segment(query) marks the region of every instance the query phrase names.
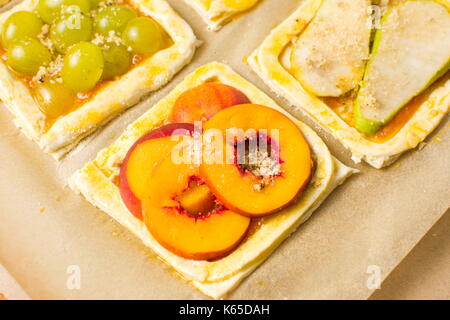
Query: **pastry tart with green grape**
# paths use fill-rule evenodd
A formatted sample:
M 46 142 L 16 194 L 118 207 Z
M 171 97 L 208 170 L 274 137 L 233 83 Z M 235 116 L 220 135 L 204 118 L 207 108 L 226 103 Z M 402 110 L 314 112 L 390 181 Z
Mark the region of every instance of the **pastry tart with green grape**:
M 184 0 L 187 4 L 194 8 L 204 21 L 207 25 L 210 31 L 217 31 L 221 29 L 223 25 L 230 21 L 233 17 L 254 7 L 260 0 Z
M 28 137 L 37 142 L 41 149 L 59 159 L 77 146 L 81 140 L 120 113 L 135 104 L 147 94 L 162 87 L 185 65 L 191 60 L 198 42 L 189 25 L 176 14 L 165 0 L 25 0 L 0 15 L 1 35 L 0 98 L 13 115 L 17 125 Z
M 248 61 L 252 68 L 277 93 L 285 97 L 296 107 L 301 109 L 317 123 L 331 133 L 351 151 L 355 162 L 365 161 L 376 168 L 387 166 L 396 160 L 402 153 L 419 145 L 438 125 L 448 112 L 450 105 L 450 0 L 393 0 L 389 1 L 351 0 L 307 0 L 291 16 L 275 29 L 254 52 Z

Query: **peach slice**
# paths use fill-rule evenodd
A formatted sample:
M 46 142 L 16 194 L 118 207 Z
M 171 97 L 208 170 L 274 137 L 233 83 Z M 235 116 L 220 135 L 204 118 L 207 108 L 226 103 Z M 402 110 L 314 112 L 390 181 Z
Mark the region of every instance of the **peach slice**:
M 192 135 L 195 127 L 191 124 L 180 124 L 176 123 L 166 125 L 152 131 L 140 138 L 129 150 L 120 168 L 119 183 L 120 193 L 125 205 L 133 215 L 142 220 L 141 198 L 145 191 L 145 187 L 148 182 L 152 170 L 157 165 L 165 158 L 169 156 L 173 146 L 178 143 L 170 138 L 173 135 Z
M 182 208 L 189 214 L 193 216 L 199 213 L 206 213 L 212 211 L 216 206 L 215 197 L 207 185 L 203 183 L 199 183 L 199 181 L 194 180 L 189 183 L 189 187 L 180 195 L 176 199 L 179 203 Z
M 308 184 L 312 170 L 312 162 L 310 148 L 298 127 L 287 117 L 274 109 L 253 104 L 235 106 L 222 110 L 204 124 L 203 139 L 204 146 L 203 159 L 200 169 L 200 175 L 205 181 L 219 201 L 228 208 L 236 212 L 252 217 L 262 216 L 274 213 L 282 209 L 295 200 Z M 214 152 L 215 159 L 207 158 L 211 151 L 211 137 L 217 136 L 218 131 L 222 140 L 219 152 Z
M 144 221 L 149 231 L 160 244 L 173 253 L 184 258 L 195 260 L 217 260 L 227 255 L 235 249 L 245 237 L 249 228 L 251 219 L 228 210 L 216 202 L 215 198 L 207 186 L 198 178 L 199 172 L 197 166 L 189 164 L 177 164 L 167 157 L 152 173 L 151 180 L 147 187 L 145 196 L 142 201 Z
M 188 90 L 182 94 L 180 96 L 175 103 L 172 115 L 172 121 L 180 123 L 194 123 L 194 121 L 203 121 L 209 119 L 221 110 L 235 105 L 249 103 L 251 102 L 242 92 L 230 86 L 219 83 L 212 82 L 210 83 L 206 83 Z

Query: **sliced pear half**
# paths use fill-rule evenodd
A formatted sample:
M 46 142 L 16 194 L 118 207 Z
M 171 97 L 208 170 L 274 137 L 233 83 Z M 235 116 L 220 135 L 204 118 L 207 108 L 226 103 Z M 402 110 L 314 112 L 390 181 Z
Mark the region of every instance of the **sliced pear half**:
M 370 8 L 371 0 L 324 0 L 315 17 L 295 42 L 291 58 L 291 72 L 300 82 L 304 88 L 317 96 L 330 96 L 335 97 L 340 96 L 355 88 L 362 79 L 366 62 L 369 52 L 371 29 Z
M 357 129 L 364 134 L 371 135 L 377 132 L 381 127 L 390 122 L 402 107 L 427 88 L 437 79 L 449 70 L 450 64 L 450 13 L 445 6 L 437 2 L 429 0 L 403 2 L 389 10 L 381 21 L 381 29 L 376 32 L 373 47 L 371 60 L 367 65 L 363 82 L 355 103 L 355 124 Z

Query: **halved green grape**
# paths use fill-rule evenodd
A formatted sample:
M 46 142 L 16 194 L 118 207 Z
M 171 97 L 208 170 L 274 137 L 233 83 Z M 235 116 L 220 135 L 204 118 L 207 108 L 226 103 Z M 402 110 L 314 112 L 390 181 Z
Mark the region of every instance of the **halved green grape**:
M 35 39 L 29 39 L 27 40 L 23 40 L 19 42 L 14 42 L 9 48 L 7 54 L 7 65 L 13 70 L 21 74 L 26 75 L 34 75 L 38 72 L 40 67 L 45 65 L 51 62 L 52 57 L 50 51 L 39 41 Z
M 50 34 L 50 39 L 56 49 L 59 53 L 65 53 L 69 47 L 77 43 L 82 41 L 86 41 L 90 40 L 92 36 L 93 24 L 91 18 L 81 13 L 75 13 L 73 14 L 67 14 L 63 15 L 57 19 L 51 27 Z
M 61 13 L 63 5 L 66 7 L 70 7 L 65 9 L 69 11 L 71 6 L 77 7 L 82 13 L 87 14 L 91 11 L 91 0 L 40 0 L 37 6 L 37 11 L 41 18 L 45 23 L 50 24 L 54 22 L 54 20 L 58 18 Z
M 39 103 L 41 110 L 47 117 L 52 118 L 57 118 L 67 113 L 73 106 L 76 99 L 76 93 L 73 91 L 67 88 L 62 84 L 57 82 L 53 83 L 46 81 L 45 83 L 39 84 L 33 89 L 35 96 Z
M 62 71 L 62 77 L 64 85 L 68 88 L 77 92 L 86 92 L 92 90 L 96 85 L 102 76 L 104 65 L 103 55 L 101 49 L 96 45 L 89 42 L 81 42 L 71 47 L 64 58 L 64 61 Z
M 95 19 L 95 32 L 101 34 L 107 35 L 110 31 L 114 31 L 120 33 L 124 30 L 128 22 L 136 17 L 135 11 L 128 7 L 123 5 L 115 5 L 108 7 L 100 9 Z
M 37 11 L 39 15 L 44 22 L 48 24 L 51 24 L 59 12 L 62 4 L 63 0 L 39 0 L 37 7 Z
M 102 79 L 107 80 L 113 79 L 114 77 L 119 76 L 127 72 L 130 68 L 132 64 L 132 54 L 128 51 L 126 47 L 122 45 L 111 44 L 106 48 L 102 49 L 104 60 L 104 67 L 102 77 Z
M 29 38 L 36 38 L 41 32 L 43 24 L 42 20 L 34 13 L 29 11 L 18 11 L 10 15 L 3 26 L 2 33 L 2 44 L 6 49 L 10 45 L 15 41 L 25 40 Z
M 163 38 L 162 33 L 158 25 L 151 19 L 147 17 L 139 17 L 130 21 L 127 25 L 123 33 L 122 37 L 126 44 L 131 47 L 134 52 L 140 54 L 151 54 L 156 52 L 162 48 L 163 44 Z

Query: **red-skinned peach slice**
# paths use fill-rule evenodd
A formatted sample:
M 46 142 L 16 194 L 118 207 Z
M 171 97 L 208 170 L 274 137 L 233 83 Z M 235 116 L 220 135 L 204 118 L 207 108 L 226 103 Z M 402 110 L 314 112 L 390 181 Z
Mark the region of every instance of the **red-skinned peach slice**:
M 178 143 L 170 138 L 173 135 L 192 135 L 194 128 L 193 124 L 172 123 L 153 130 L 139 139 L 129 150 L 120 168 L 119 183 L 120 194 L 124 203 L 131 213 L 140 219 L 143 219 L 141 203 L 141 197 L 144 191 L 148 179 L 153 168 L 162 161 L 165 157 L 169 156 L 173 146 Z
M 204 147 L 204 156 L 200 169 L 200 175 L 220 202 L 229 209 L 244 215 L 255 217 L 271 214 L 279 211 L 295 200 L 308 184 L 312 169 L 312 162 L 310 148 L 298 127 L 287 117 L 274 109 L 259 105 L 250 104 L 234 106 L 223 110 L 204 123 L 203 137 Z M 212 145 L 208 142 L 208 136 L 210 132 L 221 132 L 220 139 L 224 139 L 220 155 L 223 161 L 213 161 L 205 158 L 210 152 L 205 150 Z M 227 143 L 227 133 L 240 132 L 241 136 L 237 136 Z M 257 139 L 257 143 L 250 143 L 251 139 Z M 243 148 L 238 148 L 239 144 L 243 144 Z M 233 155 L 230 160 L 228 155 Z M 265 144 L 261 143 L 264 139 Z
M 188 123 L 193 123 L 196 121 L 203 121 L 209 119 L 221 110 L 236 105 L 250 103 L 250 101 L 244 93 L 230 86 L 220 83 L 211 82 L 203 84 L 188 90 L 182 94 L 180 96 L 175 103 L 172 115 L 173 122 Z
M 170 159 L 165 159 L 152 173 L 151 182 L 146 189 L 146 194 L 142 201 L 144 221 L 149 231 L 160 244 L 173 253 L 184 258 L 195 260 L 217 260 L 227 255 L 235 249 L 245 237 L 249 228 L 251 219 L 228 210 L 213 200 L 215 199 L 208 187 L 198 180 L 198 167 L 191 164 L 176 164 Z

